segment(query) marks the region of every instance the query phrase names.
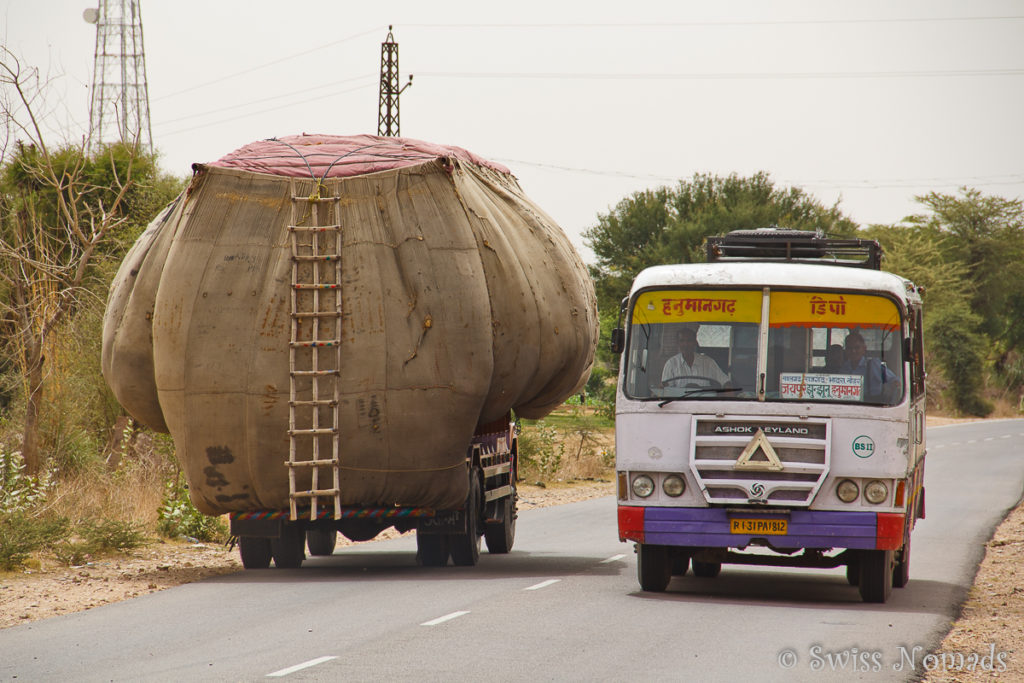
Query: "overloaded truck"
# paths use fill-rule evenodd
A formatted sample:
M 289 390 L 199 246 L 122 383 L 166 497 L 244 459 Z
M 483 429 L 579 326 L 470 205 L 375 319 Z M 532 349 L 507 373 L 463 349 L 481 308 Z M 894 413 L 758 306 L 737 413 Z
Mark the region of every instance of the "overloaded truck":
M 102 373 L 126 411 L 151 429 L 171 433 L 196 508 L 209 515 L 229 514 L 245 568 L 299 567 L 307 554 L 332 554 L 338 531 L 353 540 L 368 540 L 387 527 L 416 531 L 417 559 L 423 565 L 476 564 L 483 536 L 491 553 L 507 553 L 513 545 L 516 518 L 517 440 L 513 415 L 539 419 L 582 388 L 593 362 L 598 329 L 594 289 L 579 256 L 554 221 L 527 198 L 507 168 L 460 149 L 401 137 L 303 135 L 254 142 L 208 164 L 196 164 L 189 187 L 153 221 L 127 254 L 111 287 L 103 332 Z

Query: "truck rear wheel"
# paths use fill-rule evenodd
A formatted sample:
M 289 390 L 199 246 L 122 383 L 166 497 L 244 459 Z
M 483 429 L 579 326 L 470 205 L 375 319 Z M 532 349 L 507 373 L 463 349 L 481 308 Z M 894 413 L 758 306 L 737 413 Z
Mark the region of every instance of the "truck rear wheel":
M 858 588 L 863 601 L 870 603 L 884 603 L 890 595 L 893 585 L 893 579 L 894 567 L 892 550 L 865 550 L 860 553 L 859 564 L 860 570 Z
M 243 567 L 247 569 L 265 569 L 269 567 L 272 557 L 271 546 L 271 542 L 269 538 L 246 536 L 242 536 L 238 538 L 239 550 Z
M 442 567 L 446 565 L 449 557 L 449 550 L 446 536 L 442 534 L 427 534 L 417 531 L 416 535 L 417 549 L 417 554 L 416 558 L 419 565 L 427 567 Z
M 672 575 L 672 564 L 667 547 L 643 544 L 637 544 L 638 566 L 638 579 L 642 590 L 650 592 L 665 592 Z
M 504 554 L 510 552 L 514 542 L 516 516 L 515 493 L 513 489 L 513 493 L 499 501 L 497 506 L 499 519 L 495 522 L 484 524 L 484 536 L 488 551 L 493 554 Z
M 299 568 L 305 558 L 306 537 L 302 528 L 293 524 L 283 526 L 280 538 L 272 538 L 270 544 L 275 566 L 278 568 L 287 569 Z
M 453 563 L 457 566 L 473 566 L 478 563 L 481 546 L 481 496 L 479 479 L 475 471 L 471 471 L 469 492 L 465 506 L 466 524 L 466 532 L 448 535 L 449 548 Z
M 337 539 L 337 531 L 332 528 L 327 529 L 319 528 L 311 528 L 306 530 L 306 542 L 310 555 L 315 556 L 328 556 L 332 555 L 336 547 Z

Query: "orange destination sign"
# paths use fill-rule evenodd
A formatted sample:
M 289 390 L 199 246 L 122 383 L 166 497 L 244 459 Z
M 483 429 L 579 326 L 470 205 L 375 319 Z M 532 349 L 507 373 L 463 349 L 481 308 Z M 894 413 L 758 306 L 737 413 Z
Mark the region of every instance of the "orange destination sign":
M 634 307 L 632 323 L 637 324 L 691 322 L 735 322 L 756 323 L 760 322 L 762 293 L 760 290 L 657 290 L 644 292 L 640 294 Z
M 882 296 L 842 293 L 779 291 L 771 291 L 769 321 L 771 326 L 842 327 L 856 327 L 890 329 L 898 329 L 900 322 L 900 315 L 897 306 L 889 299 Z

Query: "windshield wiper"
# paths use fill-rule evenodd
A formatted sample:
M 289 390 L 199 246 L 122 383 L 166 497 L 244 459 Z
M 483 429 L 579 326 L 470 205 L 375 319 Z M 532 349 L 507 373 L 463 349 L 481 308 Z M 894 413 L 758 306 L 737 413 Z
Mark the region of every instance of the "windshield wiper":
M 697 394 L 704 393 L 711 393 L 715 394 L 739 392 L 743 390 L 738 387 L 726 387 L 718 388 L 707 387 L 703 388 L 695 388 L 688 391 L 681 395 L 667 398 L 658 404 L 659 407 L 663 407 L 669 403 L 679 400 L 688 398 Z

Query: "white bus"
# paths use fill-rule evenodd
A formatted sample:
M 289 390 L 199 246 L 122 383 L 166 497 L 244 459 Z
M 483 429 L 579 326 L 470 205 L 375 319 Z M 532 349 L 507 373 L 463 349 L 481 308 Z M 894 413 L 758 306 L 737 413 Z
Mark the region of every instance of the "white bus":
M 883 602 L 909 579 L 911 529 L 924 514 L 925 410 L 921 291 L 909 280 L 878 270 L 882 251 L 874 241 L 829 239 L 810 232 L 764 229 L 731 233 L 708 241 L 708 263 L 650 267 L 638 275 L 620 312 L 628 322 L 613 333 L 612 348 L 622 354 L 616 402 L 616 456 L 619 540 L 636 542 L 639 583 L 644 591 L 666 591 L 673 575 L 717 576 L 723 564 L 752 564 L 797 567 L 844 568 L 865 602 Z

